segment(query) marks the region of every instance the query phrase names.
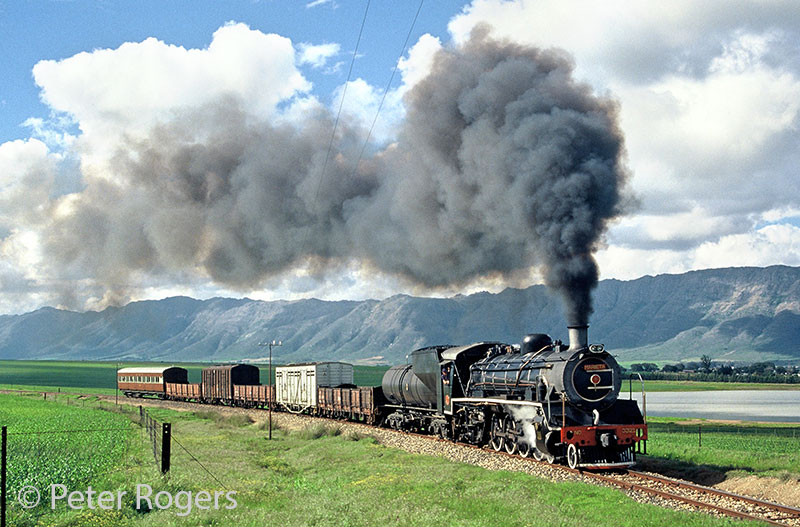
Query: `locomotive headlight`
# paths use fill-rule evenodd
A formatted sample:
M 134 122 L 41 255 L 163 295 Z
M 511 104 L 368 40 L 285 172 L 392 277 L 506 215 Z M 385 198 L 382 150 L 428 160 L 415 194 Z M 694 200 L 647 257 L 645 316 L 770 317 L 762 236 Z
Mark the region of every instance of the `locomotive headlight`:
M 604 351 L 604 345 L 602 344 L 593 344 L 589 346 L 590 353 L 591 352 L 596 353 L 600 353 Z

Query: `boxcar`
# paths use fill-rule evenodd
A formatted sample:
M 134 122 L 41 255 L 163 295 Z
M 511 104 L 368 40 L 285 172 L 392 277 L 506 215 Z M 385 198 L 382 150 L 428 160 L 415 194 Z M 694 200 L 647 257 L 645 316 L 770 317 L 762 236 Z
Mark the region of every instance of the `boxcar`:
M 167 383 L 180 383 L 184 384 L 188 382 L 188 371 L 183 368 L 170 366 L 168 367 L 139 367 L 123 368 L 117 371 L 117 381 L 119 390 L 129 397 L 157 396 L 164 398 Z
M 213 402 L 232 402 L 234 394 L 234 385 L 259 385 L 259 370 L 256 366 L 245 364 L 234 364 L 208 367 L 202 370 L 202 387 L 203 397 L 206 401 Z
M 337 387 L 343 385 L 353 385 L 353 365 L 337 362 L 321 362 L 276 367 L 276 403 L 292 411 L 316 411 L 318 404 L 318 388 L 325 387 Z

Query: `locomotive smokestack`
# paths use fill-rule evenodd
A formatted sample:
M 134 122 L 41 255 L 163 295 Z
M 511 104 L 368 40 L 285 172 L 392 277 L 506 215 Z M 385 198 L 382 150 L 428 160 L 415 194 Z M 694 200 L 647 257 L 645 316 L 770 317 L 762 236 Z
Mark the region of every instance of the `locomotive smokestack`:
M 588 325 L 575 325 L 573 326 L 568 326 L 569 338 L 569 344 L 570 342 L 569 350 L 573 351 L 588 347 Z

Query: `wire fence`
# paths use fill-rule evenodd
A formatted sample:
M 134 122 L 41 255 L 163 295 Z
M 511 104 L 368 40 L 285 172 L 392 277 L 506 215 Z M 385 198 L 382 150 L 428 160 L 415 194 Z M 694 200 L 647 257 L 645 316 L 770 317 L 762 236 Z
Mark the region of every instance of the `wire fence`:
M 41 516 L 48 511 L 47 507 L 37 505 L 46 501 L 48 492 L 54 493 L 56 488 L 66 491 L 83 488 L 94 480 L 119 468 L 120 462 L 125 462 L 130 458 L 132 445 L 131 440 L 135 437 L 129 422 L 117 423 L 74 423 L 74 427 L 55 429 L 43 427 L 37 430 L 20 426 L 2 426 L 3 444 L 0 462 L 3 477 L 0 485 L 2 489 L 0 519 L 0 526 L 13 525 L 18 526 L 37 525 Z M 14 523 L 7 523 L 11 517 Z
M 110 474 L 121 471 L 130 474 L 140 473 L 140 480 L 149 479 L 152 468 L 142 473 L 152 461 L 147 458 L 147 451 L 151 449 L 158 468 L 165 474 L 170 468 L 171 424 L 159 422 L 143 410 L 139 411 L 137 423 L 136 412 L 121 407 L 98 411 L 98 407 L 80 399 L 59 397 L 58 405 L 42 404 L 43 400 L 55 400 L 55 394 L 15 396 L 14 402 L 0 411 L 2 430 L 2 449 L 0 459 L 0 527 L 38 525 L 45 519 L 51 508 L 45 504 L 51 495 L 83 489 L 98 481 L 107 481 Z
M 740 451 L 752 451 L 756 443 L 761 448 L 767 448 L 773 452 L 795 453 L 800 449 L 800 427 L 772 427 L 705 424 L 701 423 L 692 425 L 675 423 L 657 423 L 649 422 L 648 427 L 648 440 L 652 447 L 665 442 L 701 448 L 713 448 Z
M 0 410 L 0 422 L 2 426 L 1 481 L 0 512 L 1 526 L 32 527 L 47 524 L 51 508 L 46 503 L 54 485 L 65 492 L 100 486 L 126 488 L 134 481 L 157 486 L 168 484 L 168 480 L 182 483 L 204 481 L 225 490 L 229 490 L 215 472 L 214 460 L 197 451 L 205 437 L 187 436 L 181 441 L 174 437 L 171 423 L 161 421 L 142 406 L 116 405 L 110 406 L 99 401 L 49 393 L 36 392 L 16 397 Z M 153 470 L 154 462 L 162 477 L 157 477 Z M 179 473 L 170 476 L 176 467 Z
M 155 461 L 159 463 L 161 472 L 165 474 L 170 471 L 171 453 L 171 444 L 172 438 L 171 423 L 162 423 L 150 416 L 146 410 L 140 405 L 139 410 L 140 424 L 147 432 Z

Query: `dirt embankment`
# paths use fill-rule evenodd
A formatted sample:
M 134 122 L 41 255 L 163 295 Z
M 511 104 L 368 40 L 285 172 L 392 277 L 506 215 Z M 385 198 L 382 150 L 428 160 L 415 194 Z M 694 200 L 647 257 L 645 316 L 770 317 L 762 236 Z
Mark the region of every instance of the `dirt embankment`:
M 794 507 L 800 508 L 800 480 L 796 479 L 790 479 L 786 480 L 770 477 L 745 476 L 743 477 L 732 477 L 716 485 L 717 488 L 738 494 L 745 495 Z

